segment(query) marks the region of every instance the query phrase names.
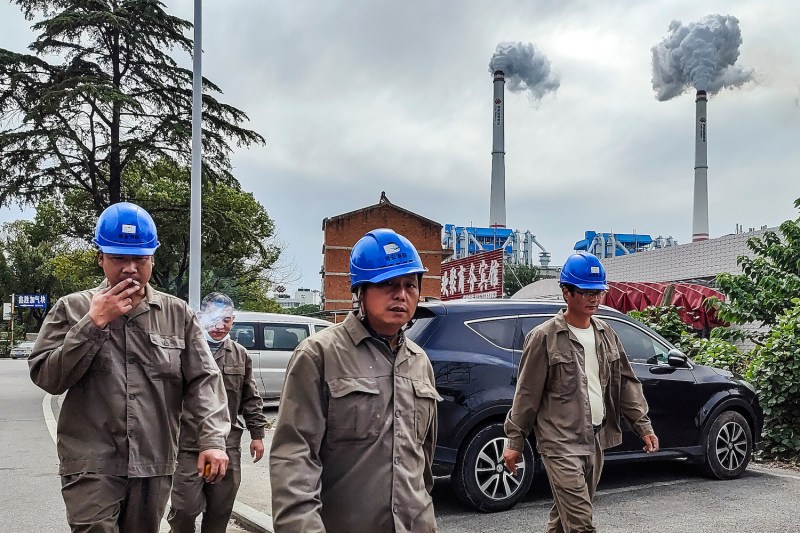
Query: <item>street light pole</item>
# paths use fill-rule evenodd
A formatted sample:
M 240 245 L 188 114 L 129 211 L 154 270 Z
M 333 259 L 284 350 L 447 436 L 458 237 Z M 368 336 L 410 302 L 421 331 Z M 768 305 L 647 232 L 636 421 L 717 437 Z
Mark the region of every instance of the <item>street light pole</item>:
M 200 298 L 201 264 L 201 214 L 202 182 L 201 178 L 202 168 L 202 33 L 202 0 L 194 0 L 194 31 L 193 56 L 192 142 L 191 147 L 192 156 L 191 175 L 190 222 L 189 273 L 189 305 L 196 310 L 199 310 Z

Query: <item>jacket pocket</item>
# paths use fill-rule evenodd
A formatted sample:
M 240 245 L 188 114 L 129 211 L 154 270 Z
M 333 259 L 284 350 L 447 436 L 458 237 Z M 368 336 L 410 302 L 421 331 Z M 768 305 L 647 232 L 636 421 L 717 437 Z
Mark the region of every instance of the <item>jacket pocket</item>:
M 570 351 L 552 353 L 549 359 L 549 372 L 550 388 L 556 395 L 563 396 L 571 396 L 575 392 L 577 385 L 579 372 L 576 361 L 577 359 L 575 352 Z
M 222 369 L 223 379 L 226 390 L 241 391 L 245 373 L 245 364 L 229 364 L 227 365 L 223 365 Z
M 614 368 L 621 356 L 621 355 L 615 344 L 608 345 L 610 346 L 600 345 L 598 352 L 598 356 L 601 365 L 604 365 L 602 384 L 605 388 L 608 384 L 611 373 L 611 368 Z
M 380 414 L 380 392 L 377 382 L 374 378 L 352 378 L 336 378 L 327 381 L 330 394 L 327 423 L 327 439 L 330 444 L 343 442 L 364 441 L 372 442 L 377 438 L 383 421 Z
M 416 437 L 417 443 L 421 443 L 425 440 L 431 419 L 435 414 L 436 402 L 443 400 L 434 387 L 426 382 L 418 381 L 412 381 L 413 384 L 414 394 Z
M 148 373 L 152 380 L 176 380 L 181 378 L 181 371 L 180 358 L 181 354 L 185 348 L 185 340 L 177 336 L 149 333 L 150 347 L 150 354 L 148 365 Z

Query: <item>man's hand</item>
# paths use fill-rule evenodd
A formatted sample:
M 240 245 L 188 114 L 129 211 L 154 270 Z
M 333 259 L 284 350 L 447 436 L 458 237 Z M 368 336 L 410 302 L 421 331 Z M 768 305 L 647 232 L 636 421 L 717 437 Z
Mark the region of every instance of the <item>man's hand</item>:
M 113 287 L 107 287 L 97 292 L 92 298 L 88 314 L 93 323 L 100 328 L 104 328 L 107 324 L 126 313 L 132 309 L 132 296 L 138 292 L 141 288 L 140 283 L 130 278 L 127 278 Z
M 209 483 L 213 484 L 223 479 L 227 470 L 229 459 L 225 451 L 217 449 L 210 449 L 200 452 L 198 457 L 197 466 L 198 476 L 204 478 Z
M 648 434 L 643 437 L 645 444 L 643 450 L 648 453 L 655 452 L 659 450 L 659 444 L 657 436 L 654 434 Z
M 250 441 L 250 454 L 253 459 L 254 463 L 259 461 L 263 457 L 265 449 L 262 439 L 255 439 Z
M 522 453 L 518 451 L 513 450 L 509 448 L 505 448 L 503 452 L 503 458 L 506 467 L 513 475 L 517 475 L 517 465 L 522 457 Z

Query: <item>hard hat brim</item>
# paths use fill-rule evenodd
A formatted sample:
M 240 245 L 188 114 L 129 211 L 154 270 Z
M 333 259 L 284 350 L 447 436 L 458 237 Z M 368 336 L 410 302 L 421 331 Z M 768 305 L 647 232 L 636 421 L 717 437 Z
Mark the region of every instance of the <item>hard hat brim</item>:
M 99 251 L 105 254 L 133 256 L 153 256 L 158 246 L 150 248 L 139 248 L 127 246 L 98 246 Z
M 580 289 L 587 290 L 608 290 L 608 286 L 606 283 L 602 282 L 575 283 L 571 281 L 569 282 L 561 282 L 564 283 L 568 283 Z
M 351 291 L 361 285 L 368 283 L 376 284 L 389 279 L 411 274 L 422 274 L 429 269 L 415 265 L 409 265 L 407 266 L 394 268 L 387 272 L 383 272 L 369 279 L 363 280 L 360 281 L 351 285 Z

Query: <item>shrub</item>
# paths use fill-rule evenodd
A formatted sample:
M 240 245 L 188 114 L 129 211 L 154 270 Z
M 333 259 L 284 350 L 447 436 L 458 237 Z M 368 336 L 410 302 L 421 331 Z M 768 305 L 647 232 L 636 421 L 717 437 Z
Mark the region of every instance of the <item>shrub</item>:
M 743 354 L 736 346 L 718 336 L 714 336 L 712 330 L 712 335 L 709 339 L 695 337 L 686 333 L 682 338 L 680 344 L 681 349 L 696 363 L 726 370 L 743 377 L 747 372 L 749 367 L 749 358 L 747 354 Z
M 780 458 L 795 461 L 800 460 L 800 299 L 794 298 L 792 307 L 781 315 L 765 340 L 765 344 L 754 349 L 752 353 L 752 362 L 747 376 L 756 387 L 765 418 L 764 436 L 765 440 L 764 457 L 768 459 Z
M 650 306 L 641 311 L 631 311 L 627 314 L 637 320 L 645 324 L 658 333 L 672 344 L 679 345 L 683 334 L 688 334 L 693 330 L 687 325 L 682 320 L 679 314 L 683 307 L 671 306 Z

